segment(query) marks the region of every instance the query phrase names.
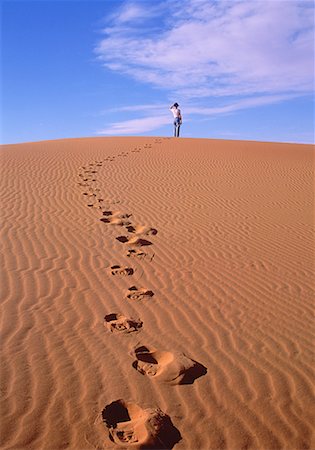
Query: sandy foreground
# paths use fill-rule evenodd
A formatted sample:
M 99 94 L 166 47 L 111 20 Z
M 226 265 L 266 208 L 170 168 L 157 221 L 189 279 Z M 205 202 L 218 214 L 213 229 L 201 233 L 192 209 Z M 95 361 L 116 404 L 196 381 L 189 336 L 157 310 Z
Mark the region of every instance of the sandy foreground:
M 45 449 L 169 448 L 190 450 L 241 449 L 315 449 L 315 441 L 312 436 L 314 419 L 314 381 L 313 186 L 313 151 L 312 146 L 198 139 L 134 137 L 73 139 L 1 146 L 2 271 L 1 276 L 1 449 Z

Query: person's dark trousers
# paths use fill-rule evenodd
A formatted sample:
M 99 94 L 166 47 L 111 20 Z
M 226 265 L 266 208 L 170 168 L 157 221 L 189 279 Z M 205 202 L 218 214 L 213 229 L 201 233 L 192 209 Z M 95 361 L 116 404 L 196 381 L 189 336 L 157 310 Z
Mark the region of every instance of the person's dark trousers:
M 180 125 L 180 120 L 179 118 L 175 118 L 174 123 L 174 137 L 179 137 Z

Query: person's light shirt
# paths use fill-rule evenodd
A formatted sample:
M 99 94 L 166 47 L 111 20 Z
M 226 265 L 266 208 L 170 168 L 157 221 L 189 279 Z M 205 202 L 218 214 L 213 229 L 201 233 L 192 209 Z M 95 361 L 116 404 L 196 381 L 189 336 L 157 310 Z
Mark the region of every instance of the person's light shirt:
M 175 107 L 176 106 L 174 106 L 170 108 L 173 114 L 174 118 L 180 118 L 181 114 L 180 109 Z

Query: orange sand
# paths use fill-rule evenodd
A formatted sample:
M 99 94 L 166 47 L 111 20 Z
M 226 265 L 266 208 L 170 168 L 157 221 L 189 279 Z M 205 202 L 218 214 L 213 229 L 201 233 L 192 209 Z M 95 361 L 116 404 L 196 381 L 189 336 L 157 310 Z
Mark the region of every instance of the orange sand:
M 245 449 L 309 449 L 315 447 L 312 437 L 314 415 L 314 318 L 312 182 L 313 155 L 311 146 L 196 139 L 134 137 L 116 138 L 73 139 L 1 146 L 2 275 L 1 360 L 1 449 L 95 449 L 154 446 L 188 450 Z M 167 442 L 166 427 L 174 430 L 173 441 Z

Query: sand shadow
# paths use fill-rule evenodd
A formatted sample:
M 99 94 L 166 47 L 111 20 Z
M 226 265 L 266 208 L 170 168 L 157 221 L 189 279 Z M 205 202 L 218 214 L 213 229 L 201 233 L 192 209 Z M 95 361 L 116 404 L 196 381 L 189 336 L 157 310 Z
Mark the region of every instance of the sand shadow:
M 121 314 L 116 313 L 107 314 L 104 318 L 104 325 L 112 332 L 127 333 L 131 333 L 140 331 L 144 323 L 139 319 L 128 318 Z
M 109 431 L 109 436 L 112 442 L 124 447 L 128 447 L 135 446 L 141 449 L 159 449 L 163 450 L 172 449 L 181 439 L 181 435 L 179 431 L 173 424 L 169 416 L 158 408 L 151 408 L 143 409 L 138 405 L 121 400 L 117 400 L 106 406 L 102 412 L 102 419 Z
M 144 246 L 148 246 L 153 245 L 152 242 L 149 241 L 145 239 L 136 237 L 136 236 L 129 239 L 127 236 L 122 236 L 124 235 L 116 237 L 116 241 L 117 240 L 122 243 L 127 243 L 130 245 L 141 247 Z
M 193 384 L 195 380 L 208 373 L 206 367 L 194 360 L 186 356 L 184 353 L 178 352 L 163 351 L 145 346 L 139 346 L 130 354 L 136 358 L 131 365 L 141 374 L 147 376 L 157 381 L 165 382 L 171 384 L 183 385 L 188 384 Z

